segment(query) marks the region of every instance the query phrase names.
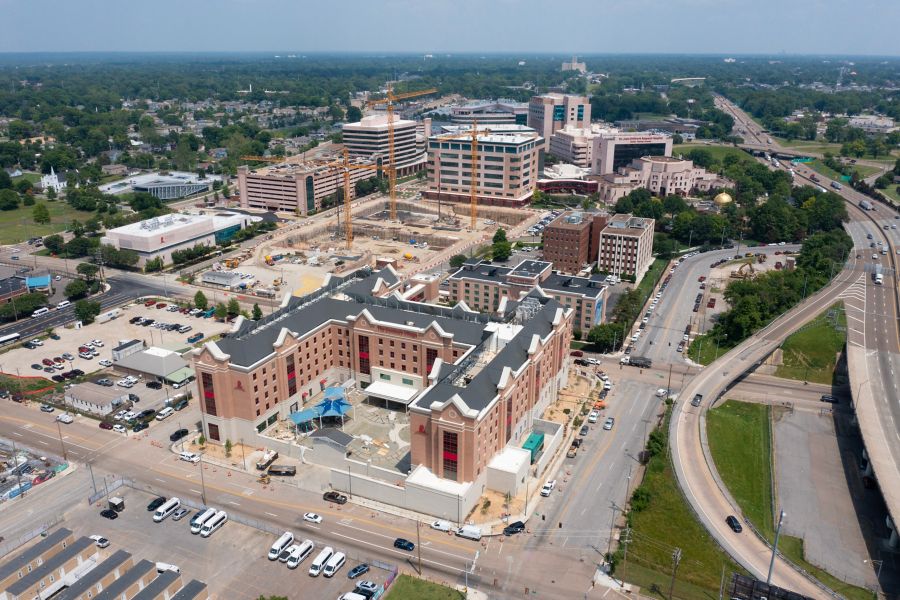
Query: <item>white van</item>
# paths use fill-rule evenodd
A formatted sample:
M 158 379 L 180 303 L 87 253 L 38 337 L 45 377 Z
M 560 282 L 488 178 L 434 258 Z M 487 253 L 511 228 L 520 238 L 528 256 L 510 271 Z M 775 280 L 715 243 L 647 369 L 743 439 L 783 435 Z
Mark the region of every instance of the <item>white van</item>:
M 188 325 L 184 325 L 178 328 L 178 332 L 183 334 L 191 330 L 192 330 L 192 326 Z
M 192 519 L 190 523 L 190 530 L 192 534 L 199 534 L 203 525 L 217 513 L 216 509 L 208 508 L 205 511 L 199 512 Z
M 278 559 L 279 554 L 294 542 L 294 535 L 290 532 L 285 532 L 271 547 L 267 558 L 272 561 Z
M 456 530 L 456 536 L 470 539 L 475 541 L 479 541 L 482 537 L 481 528 L 473 525 L 465 525 Z
M 44 315 L 49 313 L 50 311 L 48 308 L 44 307 L 38 309 L 33 312 L 31 316 L 32 318 L 36 318 Z
M 337 552 L 327 562 L 323 570 L 323 575 L 328 578 L 333 577 L 338 570 L 345 564 L 346 560 L 345 554 L 341 552 Z
M 67 300 L 61 302 L 56 305 L 56 310 L 60 310 L 65 308 L 71 305 L 71 302 Z
M 310 555 L 314 548 L 314 543 L 307 538 L 303 543 L 298 546 L 287 560 L 287 567 L 290 569 L 295 569 Z
M 308 572 L 310 576 L 318 576 L 327 562 L 334 553 L 333 549 L 329 546 L 322 549 L 321 551 L 314 560 L 310 567 Z
M 204 523 L 200 533 L 201 537 L 208 537 L 227 522 L 227 513 L 224 511 L 219 511 L 211 518 Z
M 176 565 L 174 565 L 162 562 L 156 562 L 156 568 L 158 573 L 162 573 L 167 571 L 171 571 L 176 573 L 180 573 L 180 568 Z
M 174 413 L 174 408 L 170 407 L 165 407 L 157 413 L 155 419 L 159 421 L 166 419 Z
M 180 500 L 176 497 L 172 497 L 157 509 L 153 517 L 153 521 L 158 523 L 164 520 L 180 507 Z

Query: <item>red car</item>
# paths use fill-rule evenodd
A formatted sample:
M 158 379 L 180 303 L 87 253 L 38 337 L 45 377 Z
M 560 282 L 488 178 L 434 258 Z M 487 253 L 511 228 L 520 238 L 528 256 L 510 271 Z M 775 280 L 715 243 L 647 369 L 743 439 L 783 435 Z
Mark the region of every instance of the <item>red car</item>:
M 575 351 L 570 352 L 570 356 L 577 357 L 581 357 L 583 356 L 583 352 L 579 350 L 575 350 Z
M 150 307 L 155 305 L 156 303 L 157 302 L 153 300 L 149 300 L 144 303 L 145 308 L 146 307 Z
M 161 309 L 166 307 L 167 305 L 167 303 L 166 303 L 161 302 L 156 304 L 156 309 Z
M 54 366 L 54 362 L 50 359 L 48 358 L 44 358 L 46 359 L 42 359 L 42 363 L 47 366 Z
M 114 426 L 110 423 L 103 421 L 102 420 L 99 424 L 99 428 L 106 430 L 112 430 Z
M 53 360 L 53 362 L 59 364 L 63 364 L 64 362 L 64 360 L 60 357 L 54 357 Z
M 706 280 L 706 276 L 700 276 L 698 280 L 698 282 L 704 282 Z

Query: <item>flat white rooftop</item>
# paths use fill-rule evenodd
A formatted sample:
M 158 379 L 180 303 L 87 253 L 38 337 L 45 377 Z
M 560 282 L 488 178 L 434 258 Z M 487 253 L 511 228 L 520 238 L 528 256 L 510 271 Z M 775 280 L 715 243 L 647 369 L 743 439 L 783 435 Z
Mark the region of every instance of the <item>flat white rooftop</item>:
M 381 381 L 375 381 L 364 389 L 365 394 L 389 401 L 398 402 L 408 405 L 420 391 L 411 387 L 392 384 Z

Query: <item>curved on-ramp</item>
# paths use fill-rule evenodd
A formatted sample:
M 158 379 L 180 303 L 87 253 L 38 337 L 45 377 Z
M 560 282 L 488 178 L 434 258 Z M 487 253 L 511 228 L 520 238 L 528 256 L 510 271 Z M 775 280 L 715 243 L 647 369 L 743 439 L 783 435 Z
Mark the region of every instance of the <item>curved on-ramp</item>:
M 842 292 L 859 279 L 860 273 L 851 268 L 844 270 L 827 286 L 752 336 L 707 367 L 690 382 L 680 395 L 681 400 L 675 405 L 670 426 L 670 441 L 675 473 L 682 490 L 695 513 L 708 531 L 731 556 L 754 576 L 765 581 L 772 552 L 770 546 L 748 528 L 736 535 L 724 521 L 729 514 L 742 514 L 719 477 L 707 446 L 705 413 L 738 376 L 759 364 L 791 333 L 814 318 L 826 307 L 837 301 Z M 802 574 L 781 557 L 777 556 L 772 581 L 774 585 L 814 598 L 830 595 L 819 583 Z M 698 409 L 690 405 L 689 399 L 698 393 L 703 395 L 703 402 Z

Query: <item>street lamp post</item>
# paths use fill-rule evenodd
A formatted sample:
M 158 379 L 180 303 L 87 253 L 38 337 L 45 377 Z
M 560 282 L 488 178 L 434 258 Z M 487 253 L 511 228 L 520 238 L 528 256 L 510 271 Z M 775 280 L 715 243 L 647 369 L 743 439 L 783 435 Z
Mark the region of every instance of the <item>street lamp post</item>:
M 67 451 L 61 433 L 61 427 L 58 418 L 56 421 L 58 432 L 60 443 L 61 443 L 63 458 L 64 461 L 67 461 Z
M 203 472 L 203 463 L 202 458 L 205 453 L 200 453 L 200 459 L 198 465 L 200 470 L 201 480 L 201 500 L 204 506 L 206 504 L 206 494 L 204 477 Z
M 777 524 L 775 536 L 766 583 L 769 585 L 772 578 L 777 547 L 781 529 L 785 515 L 784 510 L 780 510 L 779 519 Z

